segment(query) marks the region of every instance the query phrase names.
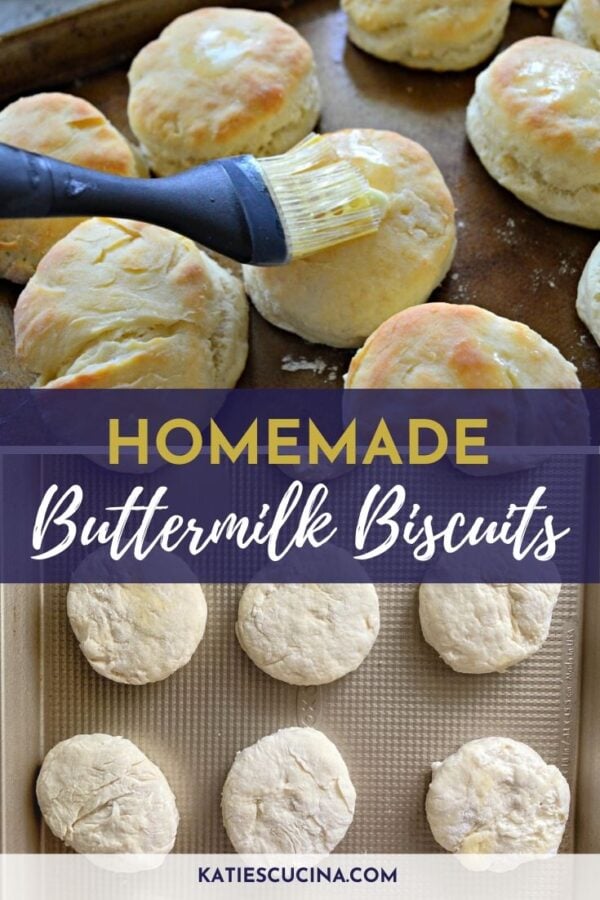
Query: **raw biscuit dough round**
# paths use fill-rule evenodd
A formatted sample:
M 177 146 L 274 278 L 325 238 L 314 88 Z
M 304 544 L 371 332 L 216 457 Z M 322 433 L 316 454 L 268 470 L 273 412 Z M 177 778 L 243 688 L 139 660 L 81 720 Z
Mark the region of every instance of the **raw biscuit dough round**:
M 331 852 L 344 837 L 353 819 L 356 794 L 343 758 L 333 743 L 322 733 L 312 728 L 290 727 L 266 737 L 238 753 L 225 782 L 222 799 L 223 820 L 229 839 L 238 853 L 252 854 L 265 853 L 295 853 L 314 854 Z
M 74 583 L 70 586 L 67 599 L 68 617 L 82 652 L 94 670 L 103 676 L 117 682 L 139 685 L 163 680 L 188 663 L 203 637 L 207 618 L 207 607 L 204 593 L 200 585 L 195 583 L 165 584 Z
M 38 802 L 45 821 L 53 834 L 80 854 L 168 854 L 175 843 L 179 817 L 174 795 L 163 773 L 137 746 L 127 739 L 106 734 L 82 734 L 63 741 L 54 746 L 45 757 L 38 777 L 36 790 Z
M 358 668 L 371 650 L 379 631 L 379 610 L 377 592 L 372 584 L 364 583 L 317 584 L 313 583 L 250 583 L 244 590 L 239 606 L 236 633 L 241 646 L 256 665 L 274 678 L 296 685 L 316 685 L 329 683 Z
M 579 316 L 588 328 L 596 341 L 600 346 L 600 244 L 598 244 L 592 253 L 586 265 L 579 281 L 576 308 Z
M 539 754 L 526 744 L 505 737 L 488 737 L 467 742 L 443 761 L 432 764 L 433 774 L 426 801 L 426 815 L 435 840 L 448 851 L 456 853 L 517 854 L 554 854 L 561 842 L 569 812 L 570 794 L 568 783 L 557 767 L 546 763 Z
M 525 659 L 540 649 L 548 635 L 553 611 L 561 589 L 559 583 L 533 584 L 422 583 L 419 592 L 419 615 L 424 638 L 454 671 L 471 674 L 501 672 Z

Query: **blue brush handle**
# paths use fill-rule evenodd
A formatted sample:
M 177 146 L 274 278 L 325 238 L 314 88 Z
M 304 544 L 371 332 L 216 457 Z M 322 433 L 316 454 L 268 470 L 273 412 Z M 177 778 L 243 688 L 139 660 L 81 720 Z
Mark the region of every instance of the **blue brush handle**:
M 52 158 L 0 144 L 0 218 L 31 218 L 85 216 L 105 216 L 136 219 L 169 228 L 235 260 L 256 265 L 277 265 L 289 260 L 286 240 L 279 214 L 254 159 L 247 156 L 214 161 L 175 176 L 158 179 L 126 178 L 68 164 Z

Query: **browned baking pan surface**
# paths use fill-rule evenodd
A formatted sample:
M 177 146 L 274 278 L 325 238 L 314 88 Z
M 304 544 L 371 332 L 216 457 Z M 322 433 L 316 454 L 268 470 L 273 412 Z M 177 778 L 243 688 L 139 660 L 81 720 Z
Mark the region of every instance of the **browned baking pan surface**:
M 346 42 L 344 16 L 332 0 L 305 0 L 281 14 L 307 37 L 315 52 L 324 94 L 324 110 L 319 128 L 325 132 L 354 126 L 395 130 L 423 144 L 431 152 L 447 180 L 457 206 L 458 252 L 451 272 L 431 299 L 480 305 L 506 317 L 523 321 L 556 345 L 576 366 L 584 387 L 600 387 L 600 351 L 575 312 L 576 287 L 583 267 L 598 238 L 597 233 L 550 221 L 523 204 L 489 178 L 468 143 L 465 132 L 465 112 L 478 70 L 440 74 L 411 70 L 374 59 Z M 351 353 L 306 343 L 293 335 L 279 330 L 252 314 L 250 358 L 240 384 L 245 387 L 341 386 Z M 126 131 L 127 65 L 70 84 L 56 85 L 48 75 L 47 84 L 83 95 L 101 108 L 117 127 Z M 27 385 L 31 379 L 15 364 L 10 333 L 10 311 L 19 289 L 0 281 L 0 371 L 5 385 Z M 504 45 L 534 34 L 550 34 L 552 13 L 513 6 Z M 69 46 L 63 46 L 60 56 L 69 59 Z

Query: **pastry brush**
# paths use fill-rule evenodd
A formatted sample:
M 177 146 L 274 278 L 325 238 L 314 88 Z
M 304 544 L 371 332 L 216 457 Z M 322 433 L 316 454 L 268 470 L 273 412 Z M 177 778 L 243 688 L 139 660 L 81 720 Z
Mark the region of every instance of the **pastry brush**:
M 141 220 L 174 230 L 211 249 L 240 262 L 261 266 L 278 265 L 378 230 L 387 202 L 385 194 L 371 188 L 365 176 L 349 161 L 340 159 L 328 137 L 311 135 L 286 154 L 260 159 L 247 155 L 212 161 L 183 173 L 159 179 L 120 177 L 73 165 L 0 143 L 0 218 L 26 218 L 104 216 Z

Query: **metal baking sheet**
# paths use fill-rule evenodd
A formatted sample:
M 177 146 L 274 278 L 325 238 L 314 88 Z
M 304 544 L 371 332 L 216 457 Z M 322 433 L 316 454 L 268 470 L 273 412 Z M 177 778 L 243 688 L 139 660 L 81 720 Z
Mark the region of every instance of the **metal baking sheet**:
M 458 251 L 451 273 L 431 299 L 460 303 L 475 303 L 507 317 L 523 321 L 554 343 L 577 367 L 584 387 L 600 387 L 600 351 L 575 313 L 576 288 L 581 271 L 598 238 L 596 233 L 550 221 L 523 205 L 488 176 L 467 142 L 464 123 L 466 106 L 472 94 L 477 70 L 456 74 L 418 72 L 376 60 L 350 45 L 345 38 L 345 17 L 334 0 L 303 0 L 281 15 L 302 32 L 314 49 L 324 93 L 324 109 L 319 128 L 326 131 L 355 126 L 393 129 L 423 144 L 432 154 L 446 178 L 457 207 Z M 274 327 L 252 312 L 250 357 L 239 385 L 246 387 L 340 387 L 352 353 L 305 343 L 302 339 Z M 131 137 L 126 119 L 127 64 L 70 84 L 57 84 L 56 72 L 68 68 L 73 42 L 72 24 L 66 22 L 59 31 L 53 23 L 54 44 L 44 84 L 81 94 L 102 109 L 115 125 Z M 19 387 L 31 383 L 31 376 L 14 361 L 11 312 L 20 289 L 0 280 L 0 384 Z M 533 34 L 550 34 L 553 12 L 513 7 L 504 45 Z M 103 53 L 107 55 L 106 32 L 121 33 L 125 27 L 130 41 L 143 15 L 134 16 L 132 0 L 120 0 L 116 3 L 100 4 L 103 26 Z M 11 68 L 0 66 L 0 95 L 3 83 L 15 91 L 14 72 L 20 70 L 25 78 L 24 47 L 15 47 Z M 77 28 L 84 28 L 86 19 L 81 12 Z M 34 31 L 42 39 L 44 25 Z
M 42 3 L 33 4 L 26 0 L 12 0 L 22 7 L 30 7 L 29 14 L 35 22 L 10 30 L 11 10 L 3 10 L 4 0 L 0 0 L 0 98 L 4 99 L 54 84 L 98 72 L 129 58 L 173 19 L 202 5 L 195 0 L 86 0 L 79 0 L 75 8 L 45 17 Z M 256 0 L 250 5 L 255 8 L 279 10 L 290 6 L 295 0 Z M 220 6 L 237 6 L 236 0 L 220 0 Z
M 599 605 L 586 596 L 585 656 L 581 658 L 582 588 L 566 585 L 557 608 L 549 641 L 537 655 L 504 675 L 464 676 L 450 671 L 420 637 L 414 586 L 381 585 L 382 630 L 372 654 L 358 672 L 328 687 L 299 690 L 269 679 L 252 665 L 236 643 L 233 628 L 241 586 L 208 587 L 209 621 L 206 638 L 188 667 L 161 684 L 139 688 L 113 684 L 96 675 L 81 656 L 65 617 L 65 586 L 3 586 L 0 613 L 2 652 L 2 814 L 4 851 L 63 850 L 41 825 L 34 801 L 33 784 L 44 752 L 57 741 L 78 732 L 100 730 L 121 733 L 136 741 L 165 771 L 179 799 L 182 821 L 176 851 L 217 852 L 230 850 L 219 815 L 219 790 L 235 752 L 263 735 L 290 724 L 312 724 L 329 734 L 345 755 L 358 791 L 357 818 L 339 850 L 347 852 L 436 851 L 425 821 L 423 803 L 431 764 L 470 738 L 497 733 L 525 740 L 562 769 L 574 789 L 582 773 L 581 799 L 572 814 L 563 849 L 600 849 L 600 830 L 592 799 L 598 771 L 591 739 L 600 732 L 594 694 L 600 662 L 592 639 L 600 633 Z M 447 179 L 457 205 L 459 248 L 453 270 L 432 299 L 475 303 L 535 327 L 577 365 L 585 387 L 600 387 L 600 354 L 574 312 L 575 284 L 598 235 L 548 221 L 525 207 L 488 178 L 465 139 L 464 115 L 476 72 L 442 75 L 414 72 L 371 59 L 346 42 L 344 17 L 330 0 L 304 0 L 283 15 L 305 35 L 315 50 L 326 98 L 321 129 L 361 126 L 394 129 L 424 144 L 431 151 Z M 272 327 L 253 312 L 250 355 L 242 386 L 340 386 L 350 353 L 310 344 Z M 54 53 L 46 75 L 36 67 L 37 84 L 71 90 L 95 102 L 126 133 L 126 64 L 70 84 L 56 84 L 56 71 L 69 71 L 72 31 L 61 26 L 54 34 Z M 29 385 L 32 377 L 16 364 L 12 347 L 12 309 L 19 289 L 0 281 L 0 379 L 3 386 Z M 550 33 L 552 13 L 513 7 L 505 44 L 530 34 Z M 0 93 L 14 93 L 16 86 L 0 65 Z M 12 42 L 13 69 L 24 60 L 22 46 Z M 581 679 L 585 716 L 579 717 Z M 580 724 L 583 730 L 582 753 L 577 752 Z
M 182 819 L 175 852 L 216 853 L 233 851 L 222 826 L 219 792 L 237 750 L 282 727 L 309 724 L 322 730 L 337 744 L 345 758 L 358 793 L 356 818 L 338 851 L 350 853 L 435 852 L 438 848 L 431 835 L 423 812 L 431 762 L 444 757 L 466 740 L 491 734 L 507 735 L 531 744 L 549 762 L 559 766 L 574 788 L 576 776 L 581 591 L 565 585 L 555 612 L 549 640 L 538 654 L 504 674 L 470 676 L 453 673 L 421 638 L 415 585 L 380 585 L 381 632 L 368 659 L 356 672 L 326 687 L 299 688 L 276 681 L 256 668 L 238 645 L 233 629 L 242 585 L 206 586 L 209 614 L 205 638 L 188 666 L 161 683 L 139 687 L 115 684 L 95 673 L 81 654 L 66 617 L 66 586 L 4 588 L 2 608 L 2 656 L 5 711 L 3 740 L 7 755 L 2 797 L 12 825 L 4 835 L 5 851 L 62 852 L 65 848 L 43 825 L 35 806 L 34 783 L 43 754 L 57 742 L 77 733 L 104 732 L 123 735 L 136 742 L 164 771 L 176 794 Z M 562 849 L 574 849 L 574 808 Z

